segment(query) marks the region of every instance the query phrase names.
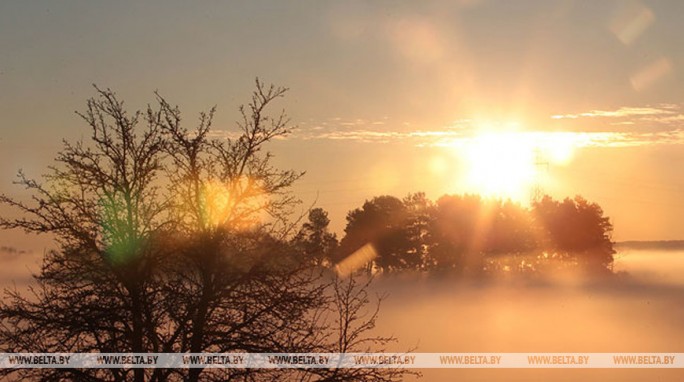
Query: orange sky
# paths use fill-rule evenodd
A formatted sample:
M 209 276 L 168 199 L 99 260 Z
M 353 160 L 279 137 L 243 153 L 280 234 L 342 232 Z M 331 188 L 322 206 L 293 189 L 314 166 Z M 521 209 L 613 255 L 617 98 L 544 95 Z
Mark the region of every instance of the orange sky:
M 47 2 L 7 2 L 0 4 L 0 80 L 0 191 L 22 197 L 22 192 L 10 184 L 19 167 L 37 177 L 60 148 L 60 140 L 87 137 L 86 127 L 72 111 L 83 109 L 86 99 L 94 94 L 91 83 L 116 90 L 131 108 L 144 108 L 156 89 L 181 107 L 190 123 L 200 111 L 217 103 L 216 137 L 231 135 L 238 104 L 247 101 L 255 77 L 292 88 L 288 96 L 277 106 L 286 108 L 297 128 L 289 138 L 272 144 L 278 165 L 308 171 L 295 190 L 307 206 L 317 199 L 317 205 L 329 210 L 334 230 L 342 231 L 345 213 L 375 195 L 424 191 L 434 199 L 445 193 L 497 191 L 525 201 L 525 190 L 534 185 L 558 198 L 580 194 L 601 205 L 614 222 L 616 240 L 684 239 L 684 129 L 684 80 L 678 70 L 684 64 L 682 2 L 562 1 L 460 1 L 400 2 L 255 1 L 238 3 L 187 3 L 179 1 L 135 3 Z M 6 245 L 41 251 L 41 244 L 5 231 L 0 239 Z M 511 140 L 526 150 L 503 150 L 499 142 Z M 529 166 L 540 150 L 546 166 Z M 488 173 L 512 178 L 492 183 Z M 482 139 L 483 133 L 501 138 Z

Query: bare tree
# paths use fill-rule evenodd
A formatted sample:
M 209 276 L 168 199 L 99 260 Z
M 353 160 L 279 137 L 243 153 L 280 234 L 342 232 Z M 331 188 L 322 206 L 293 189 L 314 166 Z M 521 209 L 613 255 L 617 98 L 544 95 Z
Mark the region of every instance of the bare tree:
M 300 261 L 286 239 L 290 231 L 289 213 L 297 201 L 287 190 L 303 173 L 277 169 L 271 165 L 271 154 L 263 151 L 266 143 L 289 132 L 287 115 L 283 112 L 273 117 L 266 112 L 269 105 L 286 93 L 287 89 L 257 83 L 250 103 L 240 109 L 239 133 L 232 139 L 213 139 L 210 131 L 215 108 L 200 115 L 198 128 L 189 131 L 182 126 L 180 110 L 157 94 L 157 106 L 129 115 L 112 91 L 97 89 L 98 97 L 90 100 L 86 111 L 80 114 L 92 131 L 89 142 L 66 143 L 41 184 L 20 173 L 18 183 L 32 192 L 32 202 L 21 202 L 3 194 L 0 201 L 23 213 L 19 219 L 0 218 L 0 228 L 19 228 L 31 233 L 52 233 L 57 239 L 58 249 L 47 254 L 28 296 L 10 289 L 0 307 L 0 352 L 302 352 L 351 350 L 363 345 L 384 344 L 387 339 L 372 336 L 360 341 L 374 326 L 377 312 L 366 319 L 359 313 L 369 302 L 353 283 L 348 295 L 326 270 Z M 236 369 L 219 373 L 200 369 L 22 369 L 5 369 L 2 374 L 45 380 L 231 380 L 273 380 L 287 378 L 307 380 L 357 380 L 365 376 L 377 381 L 398 379 L 403 372 L 395 370 L 340 370 L 325 374 L 319 371 Z M 335 328 L 356 326 L 354 331 L 340 331 Z
M 166 223 L 165 202 L 159 197 L 156 182 L 162 163 L 164 141 L 159 123 L 160 111 L 148 108 L 147 113 L 126 114 L 122 104 L 110 90 L 96 89 L 99 97 L 88 100 L 86 112 L 79 114 L 91 128 L 90 144 L 64 142 L 64 149 L 56 158 L 57 165 L 50 167 L 44 184 L 28 178 L 20 171 L 18 182 L 32 193 L 32 204 L 20 202 L 4 195 L 0 196 L 0 202 L 14 207 L 25 214 L 14 220 L 0 218 L 0 226 L 4 228 L 20 228 L 31 233 L 52 233 L 59 244 L 59 250 L 48 254 L 30 298 L 21 297 L 15 290 L 7 296 L 10 302 L 2 305 L 3 339 L 11 351 L 93 351 L 114 351 L 118 349 L 134 352 L 147 352 L 146 323 L 157 319 L 155 289 L 152 285 L 153 273 L 160 254 L 154 243 Z M 134 371 L 136 381 L 143 379 L 144 369 Z M 113 371 L 111 378 L 121 379 L 120 371 Z M 142 121 L 147 125 L 141 135 L 138 127 Z M 58 371 L 46 371 L 45 375 L 50 378 Z

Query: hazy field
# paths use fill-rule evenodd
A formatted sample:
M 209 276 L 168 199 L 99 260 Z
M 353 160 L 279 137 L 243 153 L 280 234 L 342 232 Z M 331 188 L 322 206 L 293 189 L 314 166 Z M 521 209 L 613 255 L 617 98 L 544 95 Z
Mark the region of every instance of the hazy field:
M 401 341 L 391 349 L 401 351 L 415 346 L 418 352 L 684 352 L 684 251 L 633 250 L 623 249 L 616 257 L 616 270 L 628 272 L 630 276 L 609 282 L 592 282 L 568 276 L 536 283 L 509 280 L 493 283 L 458 282 L 451 280 L 421 280 L 411 277 L 378 280 L 375 289 L 390 293 L 382 308 L 377 331 L 382 334 L 395 334 Z M 423 370 L 423 381 L 479 380 L 600 381 L 684 381 L 684 370 L 529 370 Z M 18 286 L 25 286 L 29 269 L 37 271 L 39 254 L 4 254 L 0 277 L 4 286 L 10 285 L 13 278 Z
M 379 328 L 380 332 L 394 334 L 401 339 L 399 349 L 417 346 L 417 352 L 684 352 L 684 251 L 659 251 L 623 250 L 617 257 L 616 270 L 629 272 L 630 276 L 615 282 L 598 282 L 566 277 L 551 282 L 533 283 L 508 280 L 496 285 L 442 281 L 381 280 L 378 287 L 391 293 L 383 307 Z M 555 380 L 684 381 L 684 370 L 424 370 L 424 381 L 466 380 Z

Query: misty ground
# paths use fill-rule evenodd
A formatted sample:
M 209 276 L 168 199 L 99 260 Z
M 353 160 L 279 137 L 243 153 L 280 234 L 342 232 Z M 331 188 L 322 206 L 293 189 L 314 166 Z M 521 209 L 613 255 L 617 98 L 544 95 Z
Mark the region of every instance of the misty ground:
M 514 277 L 493 282 L 457 281 L 450 279 L 426 279 L 411 275 L 376 279 L 375 292 L 389 294 L 382 306 L 377 332 L 381 334 L 394 334 L 400 342 L 387 350 L 402 351 L 415 346 L 417 352 L 684 352 L 684 250 L 652 250 L 621 248 L 616 256 L 615 271 L 624 273 L 609 280 L 588 279 L 581 276 L 565 274 L 544 279 L 526 280 Z M 455 380 L 478 381 L 502 380 L 511 381 L 684 381 L 684 370 L 644 369 L 571 370 L 567 369 L 474 370 L 434 369 L 422 371 L 424 381 L 450 381 Z M 38 271 L 40 254 L 30 253 L 3 253 L 0 281 L 6 287 L 14 280 L 20 289 L 27 284 L 30 271 Z
M 416 345 L 419 352 L 684 352 L 684 251 L 651 251 L 623 249 L 616 257 L 615 271 L 629 273 L 609 280 L 588 279 L 582 276 L 565 274 L 543 280 L 504 279 L 497 282 L 455 282 L 451 280 L 414 280 L 410 277 L 378 280 L 376 290 L 388 292 L 377 329 L 381 333 L 396 335 L 400 340 L 397 352 Z M 479 380 L 600 381 L 684 381 L 684 370 L 636 370 L 599 369 L 573 370 L 566 369 L 474 370 L 423 369 L 423 381 Z

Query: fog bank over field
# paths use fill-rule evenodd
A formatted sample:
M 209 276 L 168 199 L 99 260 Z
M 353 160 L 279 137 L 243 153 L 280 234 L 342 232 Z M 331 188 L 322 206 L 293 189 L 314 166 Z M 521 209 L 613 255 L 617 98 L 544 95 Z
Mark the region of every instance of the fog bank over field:
M 684 251 L 649 251 L 625 249 L 616 255 L 615 270 L 629 272 L 609 280 L 591 280 L 578 276 L 564 275 L 544 280 L 502 280 L 498 282 L 459 282 L 451 280 L 418 280 L 397 278 L 378 280 L 377 288 L 390 294 L 383 305 L 377 331 L 399 337 L 398 351 L 417 345 L 418 352 L 684 352 L 684 325 Z M 423 370 L 425 381 L 486 380 L 639 381 L 645 380 L 680 381 L 684 376 L 684 370 L 482 370 L 442 370 Z
M 643 250 L 624 247 L 625 248 L 617 247 L 618 252 L 615 256 L 615 270 L 627 272 L 632 277 L 637 280 L 647 283 L 651 283 L 684 286 L 684 248 L 668 250 L 659 250 L 651 249 Z
M 395 335 L 400 341 L 387 350 L 402 351 L 414 346 L 420 352 L 684 352 L 684 272 L 684 250 L 646 250 L 620 247 L 615 257 L 615 271 L 620 274 L 611 280 L 592 280 L 575 275 L 566 274 L 544 279 L 524 280 L 513 278 L 484 282 L 421 278 L 409 275 L 377 279 L 374 288 L 379 293 L 387 292 L 388 296 L 382 305 L 376 333 Z M 682 381 L 684 370 L 646 369 L 573 370 L 565 369 L 475 370 L 435 369 L 423 371 L 422 381 L 450 381 L 454 380 L 483 381 L 499 380 L 514 381 L 544 380 L 565 381 L 641 381 L 645 380 Z M 15 279 L 19 288 L 23 287 L 28 278 L 28 269 L 39 270 L 39 264 L 25 264 L 25 260 L 41 257 L 35 253 L 4 253 L 3 258 L 2 286 L 10 286 Z

